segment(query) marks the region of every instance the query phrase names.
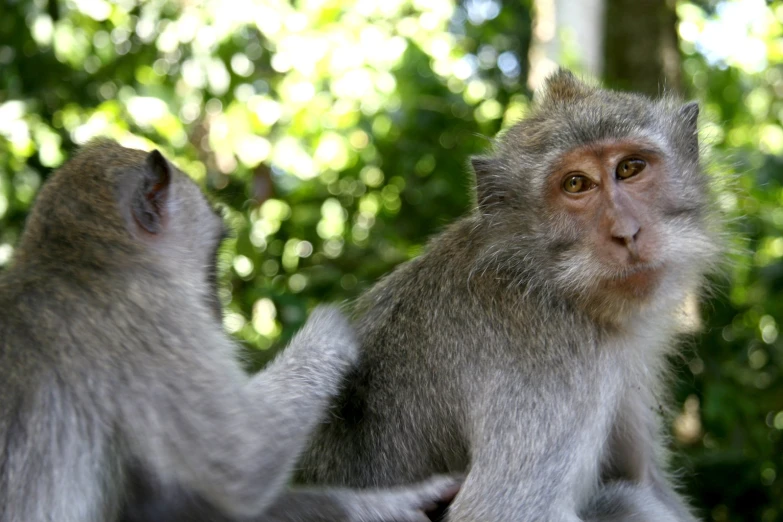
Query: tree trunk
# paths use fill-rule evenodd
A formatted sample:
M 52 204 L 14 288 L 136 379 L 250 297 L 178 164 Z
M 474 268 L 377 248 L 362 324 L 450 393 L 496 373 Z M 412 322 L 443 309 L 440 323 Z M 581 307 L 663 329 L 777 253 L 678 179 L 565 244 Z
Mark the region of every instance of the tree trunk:
M 656 95 L 666 90 L 680 92 L 682 88 L 681 81 L 680 58 L 676 28 L 676 15 L 673 0 L 606 0 L 606 6 L 604 24 L 604 79 L 607 85 L 616 88 Z
M 564 66 L 596 78 L 601 78 L 603 66 L 603 44 L 605 0 L 533 0 L 534 16 L 533 37 L 529 53 L 530 70 L 528 77 L 528 85 L 533 89 L 539 88 L 543 80 L 559 66 Z

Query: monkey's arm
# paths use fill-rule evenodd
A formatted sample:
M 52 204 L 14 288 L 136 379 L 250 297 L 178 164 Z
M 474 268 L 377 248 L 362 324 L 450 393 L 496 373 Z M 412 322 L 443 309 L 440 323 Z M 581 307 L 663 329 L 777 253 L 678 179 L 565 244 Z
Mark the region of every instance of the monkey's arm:
M 451 500 L 459 489 L 459 481 L 452 478 L 440 477 L 419 484 L 383 490 L 365 490 L 333 489 L 319 490 L 295 489 L 280 497 L 263 517 L 264 522 L 425 522 L 430 519 L 424 514 Z
M 292 489 L 281 494 L 264 514 L 255 517 L 238 519 L 229 517 L 198 497 L 188 494 L 180 488 L 163 488 L 164 493 L 133 504 L 125 513 L 122 522 L 425 522 L 429 519 L 424 513 L 450 501 L 458 491 L 460 481 L 455 478 L 440 477 L 418 484 L 385 490 L 313 489 Z
M 172 349 L 172 358 L 155 361 L 154 376 L 131 389 L 132 395 L 122 400 L 124 429 L 132 453 L 145 467 L 168 482 L 179 483 L 232 517 L 253 517 L 264 511 L 281 492 L 290 477 L 292 469 L 314 426 L 322 417 L 330 400 L 338 391 L 342 377 L 355 361 L 357 349 L 352 329 L 338 311 L 321 309 L 313 312 L 311 318 L 268 372 L 263 372 L 248 382 L 240 367 L 221 352 L 194 351 L 190 358 L 185 351 Z M 229 342 L 217 337 L 201 340 L 207 345 Z

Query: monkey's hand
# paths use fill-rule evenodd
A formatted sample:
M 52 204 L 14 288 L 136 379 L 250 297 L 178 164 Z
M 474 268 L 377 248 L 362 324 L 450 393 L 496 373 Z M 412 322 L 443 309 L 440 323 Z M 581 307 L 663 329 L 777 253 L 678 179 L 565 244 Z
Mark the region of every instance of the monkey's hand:
M 305 357 L 314 362 L 320 362 L 325 365 L 338 364 L 350 367 L 357 363 L 359 351 L 355 331 L 347 319 L 336 306 L 319 306 L 314 309 L 306 323 L 285 351 L 300 357 Z
M 320 490 L 295 489 L 282 496 L 263 517 L 265 522 L 289 522 L 306 520 L 310 522 L 426 522 L 440 519 L 435 517 L 434 513 L 441 512 L 455 496 L 459 490 L 461 479 L 452 477 L 436 477 L 427 481 L 409 486 L 375 490 L 329 489 Z
M 379 498 L 376 507 L 378 513 L 375 518 L 349 518 L 354 522 L 376 522 L 419 521 L 424 522 L 432 520 L 437 521 L 444 517 L 448 506 L 458 493 L 462 482 L 462 478 L 454 477 L 435 477 L 428 481 L 410 486 L 402 487 L 383 492 L 377 494 L 386 498 Z
M 298 390 L 307 396 L 329 401 L 337 394 L 347 372 L 354 367 L 358 359 L 359 348 L 354 330 L 346 318 L 336 307 L 320 306 L 315 309 L 306 323 L 272 364 L 271 364 L 254 378 L 258 386 L 265 382 L 268 386 L 276 383 L 290 390 Z M 324 406 L 316 405 L 318 411 Z

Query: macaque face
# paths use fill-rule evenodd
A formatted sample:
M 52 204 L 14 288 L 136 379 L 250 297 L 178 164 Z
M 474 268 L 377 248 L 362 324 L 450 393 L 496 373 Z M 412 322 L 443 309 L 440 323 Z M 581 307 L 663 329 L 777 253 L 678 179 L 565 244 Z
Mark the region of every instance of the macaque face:
M 659 210 L 667 175 L 663 154 L 654 145 L 632 140 L 608 140 L 575 148 L 563 155 L 548 178 L 547 203 L 559 229 L 569 231 L 569 241 L 582 255 L 577 257 L 577 263 L 588 258 L 593 266 L 580 274 L 578 269 L 571 272 L 573 277 L 593 277 L 595 286 L 601 291 L 633 299 L 642 299 L 650 296 L 659 285 L 665 266 L 661 253 L 662 242 Z

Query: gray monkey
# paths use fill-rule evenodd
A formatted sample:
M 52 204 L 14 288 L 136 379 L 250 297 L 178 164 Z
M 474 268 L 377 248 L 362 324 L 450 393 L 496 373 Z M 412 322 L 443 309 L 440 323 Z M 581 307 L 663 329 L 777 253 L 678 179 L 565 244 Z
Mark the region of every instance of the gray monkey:
M 698 105 L 666 97 L 658 100 L 591 87 L 563 69 L 552 76 L 530 114 L 499 138 L 493 154 L 472 159 L 476 180 L 476 209 L 433 239 L 423 255 L 399 267 L 358 300 L 358 327 L 363 359 L 328 422 L 320 427 L 301 463 L 301 482 L 347 486 L 388 486 L 420 479 L 433 473 L 464 472 L 468 475 L 446 518 L 454 522 L 694 521 L 694 516 L 664 470 L 665 438 L 659 405 L 666 401 L 667 358 L 686 329 L 682 303 L 701 292 L 706 276 L 721 259 L 720 227 L 708 179 L 701 169 L 697 131 Z
M 422 509 L 453 493 L 455 480 L 443 478 L 418 486 L 391 491 L 290 490 L 286 487 L 298 456 L 358 356 L 353 330 L 335 309 L 319 308 L 285 350 L 266 370 L 249 379 L 235 358 L 235 346 L 222 330 L 214 285 L 215 253 L 224 232 L 223 224 L 197 186 L 156 151 L 149 154 L 103 140 L 93 142 L 51 176 L 39 193 L 10 267 L 0 278 L 0 522 L 102 522 L 120 519 L 135 477 L 148 477 L 165 490 L 190 493 L 202 499 L 205 516 L 241 520 L 426 521 Z

